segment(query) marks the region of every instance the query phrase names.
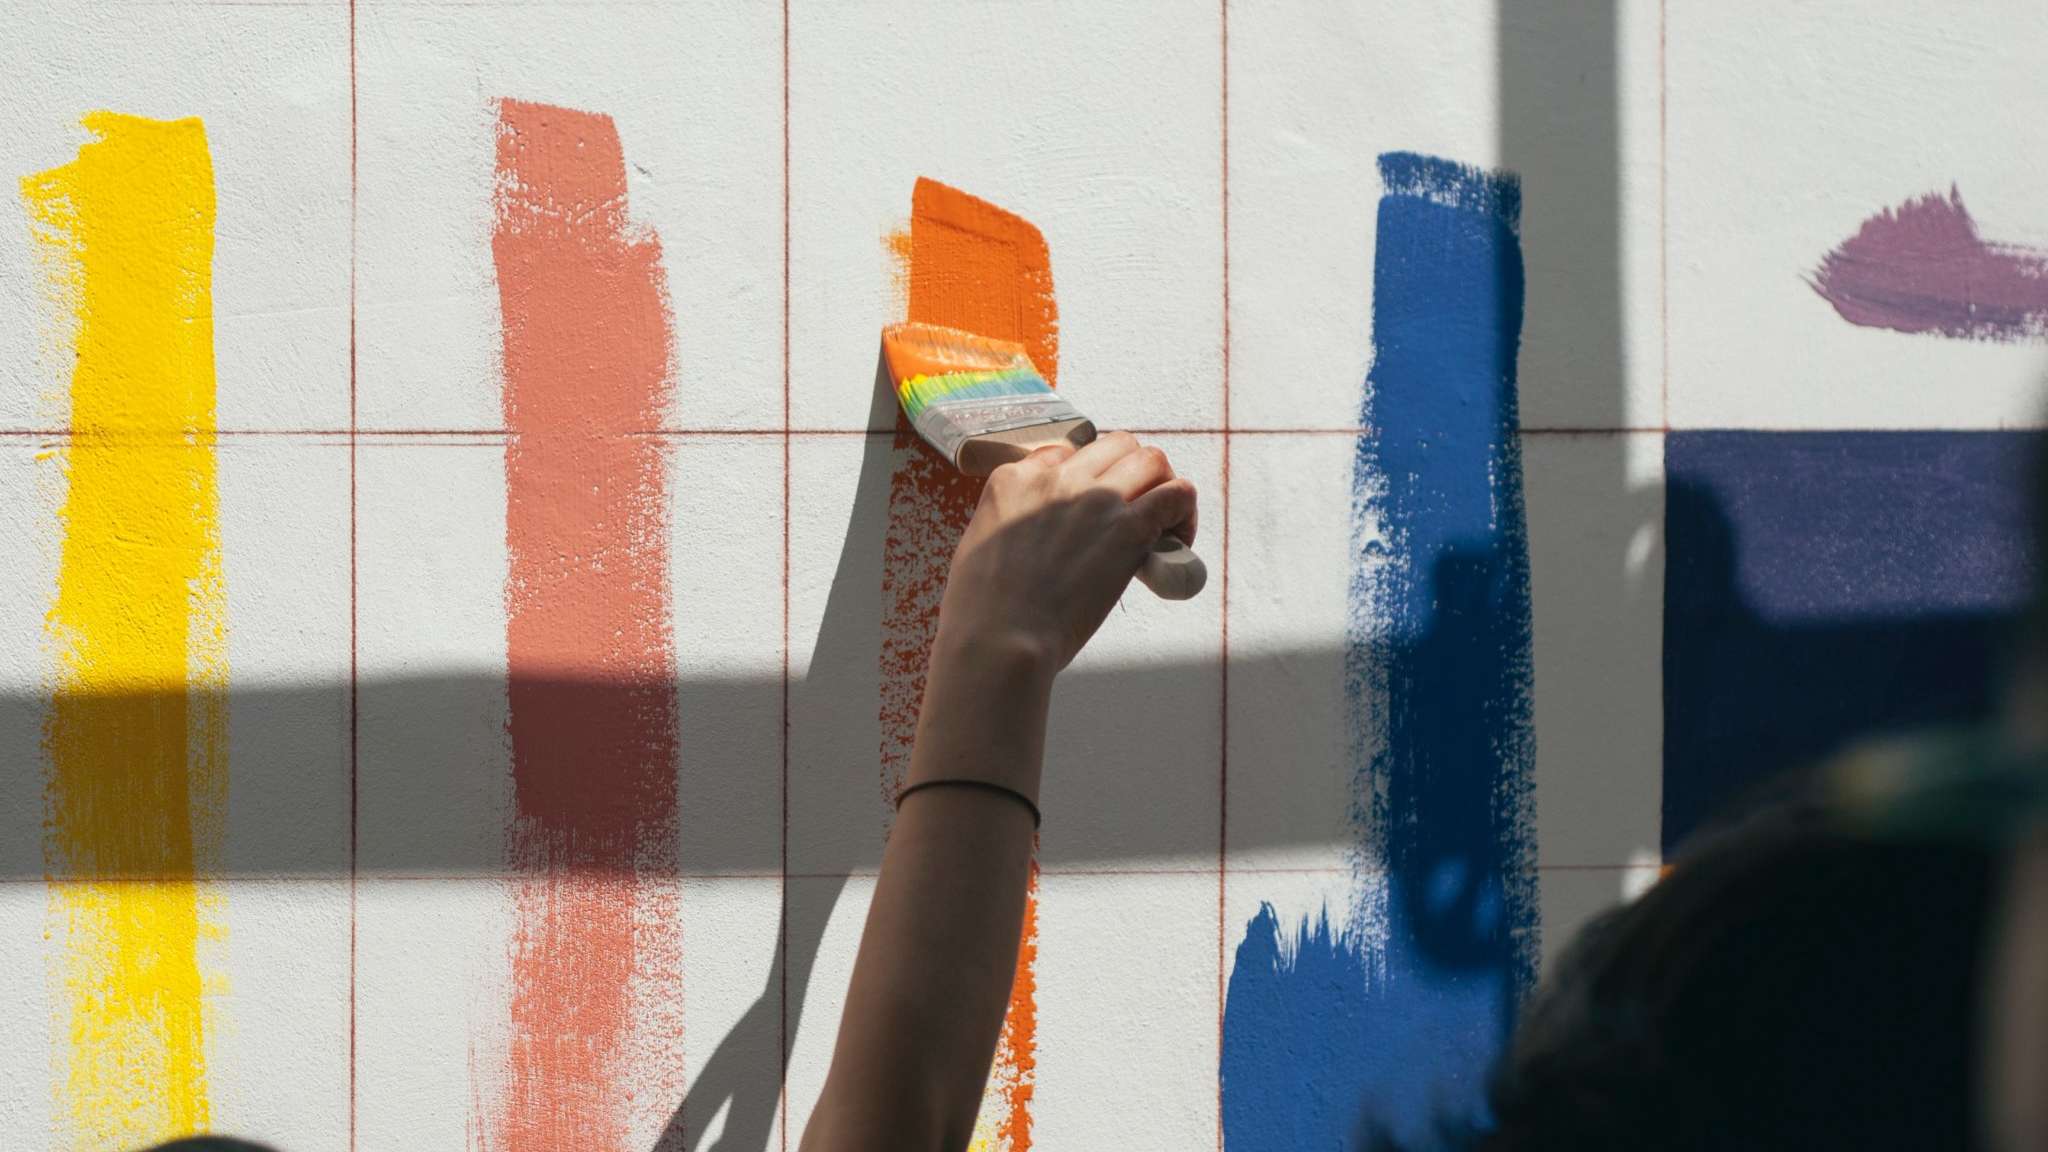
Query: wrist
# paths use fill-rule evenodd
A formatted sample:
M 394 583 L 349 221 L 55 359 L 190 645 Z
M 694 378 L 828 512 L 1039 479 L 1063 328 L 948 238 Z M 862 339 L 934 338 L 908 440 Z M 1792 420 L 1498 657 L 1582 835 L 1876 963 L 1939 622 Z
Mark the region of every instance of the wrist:
M 1051 688 L 1057 666 L 1035 644 L 987 635 L 947 635 L 943 626 L 933 648 L 912 762 L 903 782 L 905 788 L 938 778 L 975 779 L 1013 790 L 1033 805 L 1037 803 Z
M 942 622 L 930 653 L 929 684 L 947 684 L 978 692 L 988 691 L 1022 695 L 1026 700 L 1049 699 L 1052 684 L 1061 668 L 1054 646 L 1025 631 L 1001 628 L 979 629 L 951 629 Z

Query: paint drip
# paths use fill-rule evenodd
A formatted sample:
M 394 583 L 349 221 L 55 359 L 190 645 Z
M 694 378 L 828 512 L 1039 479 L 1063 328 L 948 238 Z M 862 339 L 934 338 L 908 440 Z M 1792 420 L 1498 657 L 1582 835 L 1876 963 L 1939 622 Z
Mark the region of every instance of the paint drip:
M 1252 920 L 1228 989 L 1222 1058 L 1226 1146 L 1235 1149 L 1358 1146 L 1375 1128 L 1408 1143 L 1431 1137 L 1441 1123 L 1484 1124 L 1484 1081 L 1535 971 L 1537 937 L 1531 818 L 1534 757 L 1529 569 L 1517 426 L 1516 364 L 1524 296 L 1517 181 L 1443 160 L 1397 152 L 1382 156 L 1373 296 L 1373 355 L 1353 476 L 1353 567 L 1346 663 L 1361 867 L 1352 925 L 1340 933 L 1305 923 L 1289 951 L 1270 910 Z M 1297 1061 L 1270 1060 L 1273 1051 L 1297 1052 Z
M 216 388 L 211 285 L 215 219 L 214 178 L 204 126 L 195 118 L 167 122 L 97 111 L 83 118 L 92 136 L 72 162 L 21 181 L 38 248 L 69 326 L 76 358 L 70 382 L 70 437 L 60 454 L 69 487 L 58 515 L 62 533 L 56 599 L 46 619 L 56 670 L 43 741 L 48 761 L 44 850 L 56 961 L 57 1032 L 66 1041 L 55 1091 L 59 1121 L 75 1148 L 133 1147 L 202 1131 L 211 1124 L 206 1044 L 218 978 L 202 967 L 202 944 L 219 938 L 218 898 L 200 879 L 220 862 L 225 774 L 226 645 L 214 433 Z
M 1021 344 L 1049 384 L 1057 384 L 1058 336 L 1049 251 L 1039 229 L 1014 214 L 935 181 L 919 179 L 914 188 L 909 236 L 891 239 L 891 249 L 906 260 L 907 320 L 951 327 Z M 892 799 L 909 763 L 937 615 L 952 554 L 975 508 L 981 482 L 963 475 L 926 446 L 899 411 L 894 439 L 882 583 L 883 613 L 880 679 L 881 787 L 885 803 Z M 1023 1152 L 1031 1146 L 1031 1102 L 1035 1086 L 1037 871 L 1032 868 L 1017 973 L 973 1147 Z
M 2048 339 L 2048 250 L 1984 240 L 1954 187 L 1946 197 L 1938 193 L 1919 197 L 1867 219 L 1857 233 L 1826 255 L 1808 281 L 1851 324 L 1981 341 L 2012 342 Z
M 644 433 L 659 426 L 668 389 L 672 329 L 658 241 L 628 220 L 623 150 L 611 118 L 591 113 L 506 99 L 498 104 L 496 209 L 492 245 L 503 318 L 507 504 L 509 717 L 514 805 L 508 852 L 517 873 L 509 1049 L 499 1134 L 505 1149 L 626 1149 L 636 1111 L 663 1115 L 682 1094 L 677 907 L 673 880 L 678 864 L 676 660 L 669 621 L 667 482 L 661 441 Z

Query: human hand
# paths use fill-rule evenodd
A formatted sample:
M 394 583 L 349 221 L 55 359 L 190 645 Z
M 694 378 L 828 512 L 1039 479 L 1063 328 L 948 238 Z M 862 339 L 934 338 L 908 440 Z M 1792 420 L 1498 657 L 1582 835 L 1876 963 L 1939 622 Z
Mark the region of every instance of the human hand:
M 960 652 L 973 660 L 1018 659 L 1048 679 L 1069 664 L 1099 627 L 1155 543 L 1165 533 L 1192 544 L 1196 531 L 1197 497 L 1193 483 L 1176 476 L 1165 454 L 1125 432 L 1108 433 L 1079 450 L 1063 445 L 1048 447 L 991 473 L 974 516 L 955 553 L 941 609 L 937 653 Z

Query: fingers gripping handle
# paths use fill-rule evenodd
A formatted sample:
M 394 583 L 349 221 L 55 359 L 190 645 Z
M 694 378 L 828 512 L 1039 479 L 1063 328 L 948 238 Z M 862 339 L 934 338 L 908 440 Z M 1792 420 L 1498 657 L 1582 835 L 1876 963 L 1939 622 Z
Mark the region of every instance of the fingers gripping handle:
M 969 438 L 962 444 L 955 463 L 969 476 L 986 476 L 999 466 L 1020 460 L 1039 448 L 1062 443 L 1077 447 L 1087 444 L 1095 438 L 1094 424 L 1083 419 L 1046 424 Z M 1187 600 L 1198 594 L 1206 584 L 1206 565 L 1181 539 L 1169 534 L 1156 541 L 1137 573 L 1137 578 L 1164 600 Z
M 1137 578 L 1163 600 L 1186 600 L 1198 594 L 1206 584 L 1206 566 L 1199 556 L 1176 536 L 1165 535 L 1155 542 L 1138 571 Z

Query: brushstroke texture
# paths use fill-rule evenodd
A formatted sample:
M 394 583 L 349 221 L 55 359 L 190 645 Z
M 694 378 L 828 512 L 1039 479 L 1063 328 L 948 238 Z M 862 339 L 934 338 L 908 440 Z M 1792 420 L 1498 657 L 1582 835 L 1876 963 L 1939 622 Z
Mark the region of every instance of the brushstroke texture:
M 1713 432 L 1674 432 L 1667 438 L 1663 800 L 1662 840 L 1667 854 L 1719 809 L 1778 772 L 1810 765 L 1849 740 L 1880 731 L 1984 721 L 1996 711 L 1998 670 L 2029 599 L 2036 568 L 2029 509 L 2037 436 L 2031 432 Z
M 907 320 L 959 328 L 1022 344 L 1048 382 L 1057 385 L 1057 321 L 1048 248 L 1037 228 L 1015 215 L 935 181 L 920 179 L 914 187 L 909 239 L 892 241 L 893 251 L 908 254 Z M 895 433 L 883 562 L 880 709 L 882 792 L 891 799 L 908 766 L 937 614 L 951 555 L 972 515 L 981 486 L 926 449 L 899 412 Z M 1035 1085 L 1035 983 L 1037 870 L 1034 864 L 1012 996 L 973 1147 L 1022 1152 L 1031 1145 L 1031 1100 Z
M 672 877 L 677 867 L 677 724 L 667 562 L 667 492 L 661 441 L 642 434 L 661 425 L 672 335 L 658 242 L 628 222 L 623 152 L 613 121 L 602 115 L 508 100 L 498 106 L 496 220 L 492 240 L 503 317 L 507 503 L 509 718 L 515 809 L 509 845 L 513 866 L 527 875 L 516 894 L 509 1064 L 499 1135 L 505 1149 L 625 1149 L 635 1108 L 655 1115 L 682 1094 L 674 890 L 650 879 Z
M 1372 1077 L 1381 1072 L 1377 1058 L 1389 1041 L 1371 1028 L 1376 982 L 1370 946 L 1357 932 L 1333 932 L 1326 912 L 1287 937 L 1272 906 L 1263 904 L 1237 949 L 1227 991 L 1222 1061 L 1224 1142 L 1227 1149 L 1336 1149 L 1360 1146 Z
M 1222 1061 L 1226 1147 L 1234 1149 L 1357 1147 L 1372 1123 L 1410 1142 L 1429 1135 L 1439 1120 L 1484 1123 L 1483 1082 L 1534 971 L 1537 930 L 1531 820 L 1533 756 L 1529 571 L 1517 428 L 1516 359 L 1524 300 L 1517 182 L 1442 160 L 1395 152 L 1382 156 L 1373 299 L 1373 357 L 1354 472 L 1354 569 L 1347 668 L 1363 864 L 1353 926 L 1342 934 L 1305 926 L 1290 947 L 1270 909 L 1252 920 L 1228 989 Z
M 1946 197 L 1932 193 L 1879 213 L 1825 257 L 1808 281 L 1851 324 L 1983 341 L 2013 342 L 2048 338 L 2048 252 L 2026 246 L 1984 240 L 1954 187 Z
M 206 1129 L 210 1118 L 206 1053 L 209 978 L 202 968 L 200 945 L 217 932 L 214 903 L 197 878 L 219 862 L 223 789 L 226 665 L 215 446 L 215 375 L 211 289 L 216 197 L 206 135 L 200 120 L 158 121 L 98 111 L 83 118 L 93 138 L 72 163 L 26 178 L 21 185 L 41 254 L 73 329 L 70 442 L 61 454 L 67 477 L 56 599 L 47 620 L 57 671 L 44 734 L 49 766 L 44 848 L 55 937 L 61 940 L 57 1034 L 66 1038 L 55 1110 L 74 1148 L 133 1147 Z

